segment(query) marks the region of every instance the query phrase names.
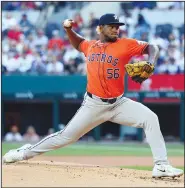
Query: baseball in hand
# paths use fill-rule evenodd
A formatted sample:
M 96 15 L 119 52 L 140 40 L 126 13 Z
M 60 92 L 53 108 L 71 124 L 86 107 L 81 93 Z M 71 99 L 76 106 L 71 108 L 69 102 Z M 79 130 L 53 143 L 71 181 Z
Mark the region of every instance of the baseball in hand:
M 63 22 L 64 27 L 68 28 L 71 27 L 72 27 L 73 20 L 67 19 Z

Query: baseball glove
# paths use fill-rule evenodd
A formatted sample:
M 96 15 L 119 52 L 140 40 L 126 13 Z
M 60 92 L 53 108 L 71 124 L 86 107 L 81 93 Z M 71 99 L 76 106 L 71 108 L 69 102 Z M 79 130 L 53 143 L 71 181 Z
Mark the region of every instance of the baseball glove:
M 144 80 L 148 79 L 152 74 L 154 70 L 154 65 L 146 61 L 140 61 L 132 64 L 130 63 L 125 65 L 126 72 L 128 73 L 128 74 L 132 79 L 134 81 L 141 84 Z

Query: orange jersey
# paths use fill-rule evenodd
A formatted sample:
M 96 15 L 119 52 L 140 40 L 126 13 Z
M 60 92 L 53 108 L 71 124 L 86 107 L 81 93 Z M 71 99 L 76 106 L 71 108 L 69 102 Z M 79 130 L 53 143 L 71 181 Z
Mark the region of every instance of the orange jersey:
M 117 39 L 117 41 L 112 43 L 102 43 L 99 41 L 94 40 L 90 41 L 84 40 L 81 42 L 79 47 L 81 52 L 83 52 L 86 58 L 87 68 L 87 91 L 99 97 L 104 98 L 112 98 L 120 96 L 124 93 L 124 80 L 125 70 L 124 65 L 128 63 L 132 56 L 141 55 L 148 44 L 148 43 L 142 41 L 138 41 L 134 39 L 123 38 L 121 39 Z

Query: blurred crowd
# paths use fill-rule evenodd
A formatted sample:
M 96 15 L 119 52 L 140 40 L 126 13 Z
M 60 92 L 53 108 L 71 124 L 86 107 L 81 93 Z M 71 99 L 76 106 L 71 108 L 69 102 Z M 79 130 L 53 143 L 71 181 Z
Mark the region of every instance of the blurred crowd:
M 2 10 L 11 11 L 29 10 L 43 10 L 41 9 L 45 8 L 46 4 L 46 2 L 42 1 L 37 2 L 31 1 L 16 1 L 14 2 L 2 2 Z
M 134 8 L 143 9 L 164 9 L 162 10 L 166 9 L 170 10 L 177 9 L 183 9 L 184 7 L 184 3 L 182 1 L 172 2 L 173 1 L 169 2 L 165 2 L 165 4 L 163 0 L 163 2 L 157 1 L 142 1 L 144 2 L 138 1 L 132 1 L 134 2 L 121 3 L 122 8 L 125 9 L 136 9 Z
M 35 129 L 32 125 L 28 126 L 28 127 L 25 133 L 22 136 L 21 133 L 20 134 L 19 129 L 17 125 L 15 124 L 11 126 L 9 132 L 6 133 L 4 139 L 4 141 L 11 142 L 20 142 L 24 141 L 29 142 L 38 142 L 40 139 L 39 135 L 37 134 Z
M 55 12 L 61 11 L 60 10 L 60 8 L 65 8 L 67 6 L 71 8 L 69 9 L 79 9 L 89 2 L 73 1 L 74 2 L 68 1 L 35 1 L 20 1 L 18 2 L 2 2 L 2 10 L 9 11 L 24 11 L 24 10 L 28 11 L 37 10 L 41 11 L 42 10 L 48 5 L 54 5 L 55 7 Z
M 3 140 L 7 142 L 29 142 L 34 143 L 40 141 L 43 137 L 38 134 L 35 129 L 34 126 L 30 125 L 27 128 L 25 132 L 26 133 L 21 134 L 19 131 L 19 126 L 17 124 L 13 124 L 10 128 L 10 129 L 5 135 Z M 49 128 L 47 133 L 48 134 L 43 136 L 45 136 L 49 135 L 53 133 L 54 133 L 54 129 L 53 128 Z
M 60 33 L 61 25 L 51 29 L 49 22 L 45 29 L 40 28 L 36 28 L 34 24 L 29 19 L 28 14 L 23 14 L 20 20 L 17 20 L 12 16 L 11 11 L 18 10 L 42 10 L 46 6 L 46 2 L 3 2 L 2 9 L 8 11 L 2 19 L 2 74 L 9 74 L 17 73 L 22 74 L 56 74 L 60 75 L 77 74 L 86 74 L 86 67 L 84 61 L 84 56 L 76 50 L 70 45 L 66 35 L 61 35 Z M 152 9 L 156 8 L 177 9 L 181 9 L 183 6 L 183 2 L 167 2 L 165 7 L 159 2 L 130 2 L 121 4 L 122 12 L 119 16 L 128 25 L 120 28 L 120 37 L 128 37 L 153 43 L 158 45 L 160 49 L 160 54 L 155 71 L 155 74 L 159 74 L 163 73 L 172 74 L 184 73 L 184 25 L 180 26 L 177 28 L 170 24 L 159 25 L 155 26 L 155 32 L 152 32 L 150 24 L 146 20 L 142 13 L 138 14 L 138 18 L 137 23 L 134 27 L 134 32 L 132 36 L 130 33 L 130 27 L 133 23 L 132 16 L 132 8 L 137 8 L 141 9 L 145 8 Z M 89 20 L 88 24 L 84 24 L 84 21 L 80 14 L 81 13 L 76 13 L 73 18 L 75 22 L 74 26 L 74 30 L 88 39 L 97 39 L 96 27 L 98 23 L 98 18 L 92 13 L 89 14 Z M 148 58 L 146 56 L 135 57 L 134 61 Z M 66 6 L 62 2 L 61 6 Z M 150 33 L 154 33 L 152 37 Z
M 84 2 L 79 2 L 61 1 L 55 2 L 33 1 L 25 2 L 27 1 L 20 1 L 18 2 L 2 2 L 2 10 L 12 11 L 23 10 L 41 10 L 46 7 L 47 4 L 54 4 L 58 7 L 62 7 L 69 6 L 72 8 L 70 9 L 76 9 L 88 3 Z M 121 6 L 125 9 L 132 9 L 136 8 L 141 9 L 171 9 L 169 10 L 176 9 L 183 9 L 184 7 L 184 2 L 180 1 L 176 2 L 157 2 L 147 1 L 143 2 L 139 1 L 135 1 L 131 2 L 127 2 L 121 3 Z M 56 11 L 60 9 L 56 8 Z
M 44 73 L 53 74 L 82 74 L 83 72 L 81 65 L 84 61 L 82 54 L 79 53 L 69 45 L 69 41 L 64 37 L 59 36 L 59 30 L 52 30 L 51 36 L 47 35 L 45 30 L 40 28 L 35 28 L 33 24 L 29 20 L 26 14 L 23 14 L 21 20 L 17 20 L 11 16 L 11 12 L 8 12 L 2 22 L 2 47 L 2 71 L 7 74 L 14 73 L 19 73 L 23 74 L 27 73 L 34 74 L 46 74 Z

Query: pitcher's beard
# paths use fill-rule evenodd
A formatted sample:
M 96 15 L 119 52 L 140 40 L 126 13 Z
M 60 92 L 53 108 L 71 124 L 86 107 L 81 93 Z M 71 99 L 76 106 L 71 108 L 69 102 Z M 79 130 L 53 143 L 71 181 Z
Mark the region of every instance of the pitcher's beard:
M 108 37 L 106 37 L 105 40 L 107 42 L 115 42 L 117 39 L 117 37 L 112 38 Z

